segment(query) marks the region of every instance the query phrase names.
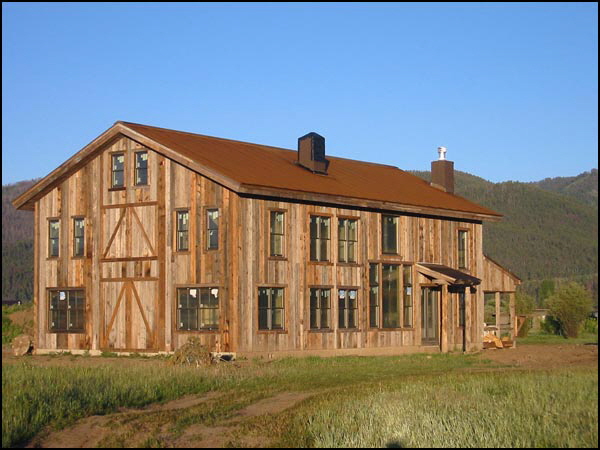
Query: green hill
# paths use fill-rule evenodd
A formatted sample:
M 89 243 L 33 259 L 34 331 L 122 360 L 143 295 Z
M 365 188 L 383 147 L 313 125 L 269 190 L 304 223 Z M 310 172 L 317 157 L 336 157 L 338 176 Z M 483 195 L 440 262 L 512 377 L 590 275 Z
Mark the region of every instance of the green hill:
M 495 260 L 504 265 L 524 280 L 595 274 L 598 270 L 598 208 L 579 200 L 574 196 L 546 190 L 533 183 L 511 182 L 493 183 L 467 173 L 455 171 L 455 190 L 457 194 L 503 214 L 503 220 L 496 223 L 484 223 L 484 252 Z M 430 172 L 411 171 L 429 182 Z
M 574 198 L 582 202 L 591 206 L 598 207 L 598 170 L 593 168 L 590 172 L 586 172 L 574 177 L 565 177 L 547 178 L 538 182 L 530 183 L 545 190 L 563 194 Z

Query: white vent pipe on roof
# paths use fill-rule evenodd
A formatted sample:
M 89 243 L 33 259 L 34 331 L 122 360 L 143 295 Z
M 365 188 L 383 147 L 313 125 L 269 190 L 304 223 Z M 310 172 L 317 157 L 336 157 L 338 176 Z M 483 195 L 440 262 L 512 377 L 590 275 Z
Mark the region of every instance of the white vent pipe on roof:
M 440 160 L 444 160 L 446 159 L 445 155 L 447 150 L 445 147 L 438 147 L 439 159 Z

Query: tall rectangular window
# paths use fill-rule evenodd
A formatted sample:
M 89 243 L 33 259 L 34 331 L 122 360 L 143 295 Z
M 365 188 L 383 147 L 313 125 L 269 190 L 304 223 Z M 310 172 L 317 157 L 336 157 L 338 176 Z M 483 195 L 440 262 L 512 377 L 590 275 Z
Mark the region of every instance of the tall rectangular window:
M 310 261 L 329 261 L 330 224 L 330 217 L 316 216 L 310 216 Z
M 382 264 L 382 324 L 383 328 L 395 328 L 400 327 L 400 270 L 401 266 L 397 265 L 392 265 Z
M 176 219 L 176 251 L 185 251 L 189 250 L 189 210 L 180 210 L 176 212 L 177 221 Z
M 357 327 L 357 290 L 351 289 L 340 289 L 338 292 L 338 327 L 341 329 L 351 329 Z
M 356 262 L 357 260 L 356 256 L 357 242 L 357 220 L 353 219 L 338 219 L 338 258 L 339 262 Z
M 59 257 L 60 232 L 60 219 L 50 219 L 49 222 L 49 238 L 48 257 Z
M 125 157 L 124 153 L 115 153 L 111 155 L 112 164 L 111 165 L 111 188 L 119 188 L 124 187 L 125 183 L 124 178 L 124 163 Z
M 258 307 L 259 330 L 283 330 L 284 328 L 285 315 L 284 300 L 284 288 L 276 288 L 262 287 L 258 289 Z
M 468 242 L 467 244 L 468 232 L 465 230 L 458 230 L 458 264 L 459 268 L 468 268 Z
M 135 186 L 148 185 L 148 152 L 146 151 L 135 152 Z
M 73 256 L 79 257 L 84 255 L 85 247 L 85 227 L 84 218 L 73 218 Z
M 85 300 L 84 291 L 79 289 L 74 289 L 54 290 L 49 290 L 49 314 L 48 316 L 50 332 L 84 332 L 85 324 Z
M 278 211 L 270 211 L 270 255 L 284 257 L 284 212 Z
M 330 329 L 330 289 L 312 288 L 310 290 L 310 328 L 314 330 Z
M 218 233 L 218 221 L 219 213 L 218 209 L 208 209 L 207 212 L 207 249 L 211 250 L 214 249 L 218 249 L 219 238 Z
M 382 215 L 382 252 L 390 254 L 398 254 L 398 244 L 397 240 L 398 236 L 398 217 L 396 216 Z
M 369 267 L 369 326 L 372 328 L 379 328 L 379 316 L 380 312 L 379 307 L 379 264 L 370 264 Z
M 403 266 L 403 301 L 404 313 L 403 315 L 404 327 L 410 328 L 413 324 L 413 315 L 412 274 L 412 266 Z
M 178 329 L 187 331 L 218 330 L 219 316 L 219 289 L 215 287 L 188 287 L 177 289 L 178 307 Z

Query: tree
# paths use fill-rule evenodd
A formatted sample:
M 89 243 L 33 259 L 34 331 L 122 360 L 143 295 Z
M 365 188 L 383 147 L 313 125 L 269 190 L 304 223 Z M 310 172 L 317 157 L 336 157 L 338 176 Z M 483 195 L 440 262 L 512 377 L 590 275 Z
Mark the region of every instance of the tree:
M 588 292 L 580 285 L 574 282 L 570 282 L 560 287 L 552 296 L 547 299 L 547 304 L 550 314 L 559 322 L 561 334 L 567 337 L 577 337 L 579 329 L 581 325 L 592 310 L 592 301 Z

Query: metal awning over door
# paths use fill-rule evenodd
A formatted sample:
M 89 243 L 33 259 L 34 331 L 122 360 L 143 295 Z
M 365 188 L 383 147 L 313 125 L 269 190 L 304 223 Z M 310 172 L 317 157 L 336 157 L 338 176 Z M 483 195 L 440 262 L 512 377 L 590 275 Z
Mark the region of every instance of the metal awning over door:
M 441 264 L 425 263 L 418 263 L 416 266 L 417 271 L 423 275 L 431 279 L 435 284 L 457 286 L 475 286 L 481 284 L 481 279 L 477 278 L 458 270 Z

